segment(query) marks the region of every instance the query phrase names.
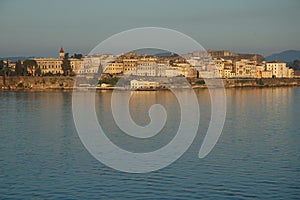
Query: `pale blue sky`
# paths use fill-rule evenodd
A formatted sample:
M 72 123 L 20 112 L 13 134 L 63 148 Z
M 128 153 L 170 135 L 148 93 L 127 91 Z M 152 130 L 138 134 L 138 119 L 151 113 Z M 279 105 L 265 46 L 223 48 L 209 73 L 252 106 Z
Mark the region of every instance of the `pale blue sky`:
M 112 35 L 125 30 L 138 27 L 155 26 L 174 29 L 188 35 L 196 40 L 206 49 L 228 49 L 234 52 L 249 52 L 267 55 L 289 49 L 300 50 L 300 0 L 294 0 L 217 0 L 209 0 L 205 1 L 195 0 L 183 0 L 179 1 L 171 0 L 131 0 L 126 1 L 122 0 L 92 1 L 28 0 L 0 0 L 0 57 L 9 56 L 56 56 L 61 45 L 70 53 L 76 52 L 86 54 L 99 43 Z

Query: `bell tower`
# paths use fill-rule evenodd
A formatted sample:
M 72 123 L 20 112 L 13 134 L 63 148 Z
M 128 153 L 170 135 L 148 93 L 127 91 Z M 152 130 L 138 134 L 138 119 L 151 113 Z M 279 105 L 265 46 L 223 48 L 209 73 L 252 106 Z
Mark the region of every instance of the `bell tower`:
M 63 48 L 61 46 L 59 54 L 59 58 L 63 59 L 65 54 Z

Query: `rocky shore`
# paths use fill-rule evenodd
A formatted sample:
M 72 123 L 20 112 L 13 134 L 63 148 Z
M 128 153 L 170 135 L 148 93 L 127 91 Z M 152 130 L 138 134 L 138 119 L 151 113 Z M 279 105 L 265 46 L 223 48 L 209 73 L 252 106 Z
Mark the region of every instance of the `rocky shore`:
M 62 77 L 64 76 L 56 77 L 49 77 L 43 76 L 45 77 L 19 76 L 14 76 L 6 77 L 4 82 L 2 75 L 1 77 L 0 75 L 0 90 L 24 90 L 29 91 L 42 90 L 40 91 L 49 90 L 65 89 L 68 90 L 73 89 L 74 81 L 75 81 L 75 77 Z
M 62 76 L 58 77 L 42 77 L 20 76 L 14 76 L 6 77 L 4 82 L 3 76 L 0 76 L 0 91 L 38 91 L 61 90 L 72 90 L 73 88 L 76 77 L 66 77 Z M 296 86 L 300 86 L 300 78 L 286 79 L 281 79 L 223 79 L 224 86 L 227 88 L 253 87 L 275 87 Z M 189 80 L 194 88 L 207 88 L 204 79 L 193 79 Z M 114 89 L 113 88 L 97 88 L 100 89 Z

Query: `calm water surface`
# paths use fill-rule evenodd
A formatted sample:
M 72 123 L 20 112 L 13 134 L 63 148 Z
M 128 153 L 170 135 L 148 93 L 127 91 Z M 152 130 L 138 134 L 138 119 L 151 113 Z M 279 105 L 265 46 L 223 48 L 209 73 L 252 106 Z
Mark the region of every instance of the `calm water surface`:
M 296 88 L 232 89 L 227 89 L 227 115 L 224 130 L 217 144 L 211 153 L 204 159 L 198 159 L 198 153 L 210 119 L 210 102 L 207 90 L 197 90 L 201 113 L 200 127 L 196 139 L 190 148 L 181 158 L 171 165 L 161 170 L 146 174 L 132 174 L 124 173 L 111 169 L 95 160 L 82 145 L 75 128 L 72 116 L 72 92 L 0 92 L 0 156 L 0 199 L 120 199 L 126 198 L 137 199 L 242 199 L 300 199 L 300 87 Z M 132 117 L 139 125 L 146 125 L 149 121 L 147 112 L 152 103 L 159 103 L 165 105 L 168 115 L 168 121 L 160 134 L 146 141 L 125 136 L 115 125 L 110 112 L 111 91 L 103 91 L 96 94 L 96 106 L 100 123 L 110 139 L 121 147 L 133 151 L 151 151 L 166 145 L 176 133 L 180 119 L 180 112 L 177 101 L 169 91 L 149 92 L 134 92 L 130 105 Z

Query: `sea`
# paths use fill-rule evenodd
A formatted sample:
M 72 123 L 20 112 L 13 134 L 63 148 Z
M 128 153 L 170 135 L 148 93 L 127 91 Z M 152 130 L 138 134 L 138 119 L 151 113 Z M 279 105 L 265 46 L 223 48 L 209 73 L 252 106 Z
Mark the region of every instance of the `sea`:
M 75 125 L 72 107 L 72 91 L 46 91 L 40 92 L 14 91 L 0 92 L 0 199 L 300 199 L 300 87 L 275 87 L 273 88 L 252 88 L 226 89 L 226 116 L 224 126 L 218 141 L 210 153 L 205 157 L 200 159 L 198 155 L 211 119 L 211 103 L 209 90 L 205 89 L 194 90 L 199 104 L 200 115 L 197 135 L 188 149 L 181 157 L 172 163 L 160 169 L 145 173 L 129 173 L 115 169 L 96 159 L 85 146 L 81 140 Z M 111 100 L 113 91 L 95 91 L 95 109 L 98 122 L 109 139 L 116 145 L 123 149 L 136 153 L 151 152 L 164 147 L 175 137 L 181 118 L 180 104 L 171 91 L 131 91 L 131 98 L 129 104 L 131 118 L 138 126 L 145 126 L 150 123 L 149 108 L 154 104 L 160 104 L 165 107 L 167 115 L 166 123 L 158 134 L 150 138 L 135 138 L 124 133 L 115 122 L 111 107 Z M 120 159 L 112 155 L 111 159 Z M 190 134 L 188 129 L 185 134 Z

